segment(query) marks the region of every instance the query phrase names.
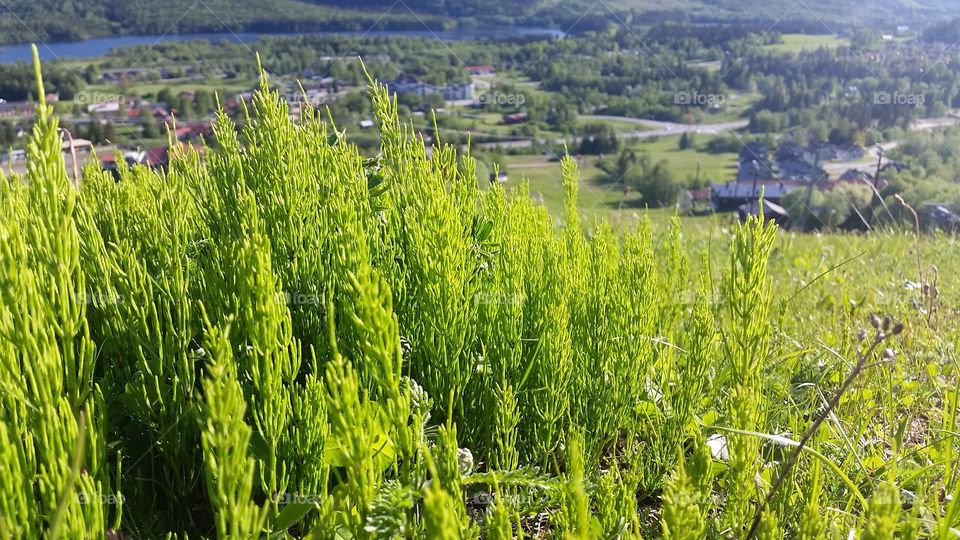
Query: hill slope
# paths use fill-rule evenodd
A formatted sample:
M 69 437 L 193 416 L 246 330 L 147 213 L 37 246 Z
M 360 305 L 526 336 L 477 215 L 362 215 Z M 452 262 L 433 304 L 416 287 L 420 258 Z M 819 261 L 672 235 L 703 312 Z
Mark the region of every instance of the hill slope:
M 115 35 L 161 35 L 171 33 L 285 32 L 335 30 L 395 29 L 400 28 L 423 29 L 424 24 L 439 28 L 452 23 L 430 14 L 415 15 L 408 10 L 395 9 L 389 16 L 382 16 L 382 11 L 366 10 L 362 11 L 326 6 L 299 0 L 171 0 L 160 2 L 141 0 L 10 0 L 0 4 L 0 43 L 63 41 Z
M 888 28 L 896 24 L 930 25 L 960 15 L 960 4 L 950 0 L 810 0 L 800 3 L 789 0 L 678 0 L 666 6 L 660 0 L 613 0 L 603 3 L 584 0 L 367 0 L 359 10 L 355 0 L 171 0 L 156 2 L 144 0 L 10 0 L 0 4 L 0 43 L 62 41 L 113 35 L 251 31 L 284 32 L 332 30 L 415 29 L 449 27 L 458 24 L 522 24 L 570 28 L 576 24 L 575 31 L 594 29 L 625 20 L 640 24 L 663 20 L 710 21 L 744 20 L 765 21 L 773 28 L 789 21 L 806 21 L 809 31 L 837 33 L 852 25 L 874 25 Z

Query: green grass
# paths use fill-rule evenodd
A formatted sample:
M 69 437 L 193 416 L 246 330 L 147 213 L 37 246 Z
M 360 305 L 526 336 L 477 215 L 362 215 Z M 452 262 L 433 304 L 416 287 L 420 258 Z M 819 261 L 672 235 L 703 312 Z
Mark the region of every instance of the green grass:
M 643 124 L 627 120 L 608 119 L 604 120 L 599 120 L 581 119 L 577 122 L 580 129 L 589 124 L 594 124 L 601 123 L 610 126 L 618 133 L 622 133 L 644 131 L 648 131 L 652 129 L 651 127 Z
M 683 180 L 696 177 L 699 163 L 700 179 L 707 179 L 717 182 L 724 182 L 734 179 L 736 175 L 736 165 L 737 155 L 733 153 L 710 153 L 700 150 L 713 136 L 707 135 L 694 135 L 697 148 L 679 150 L 679 142 L 680 136 L 674 135 L 651 140 L 639 140 L 629 147 L 648 152 L 654 163 L 665 159 L 671 172 L 677 180 Z
M 97 84 L 88 86 L 85 90 L 86 93 L 101 92 L 99 93 L 126 95 L 155 95 L 163 89 L 168 89 L 176 96 L 179 92 L 202 90 L 236 92 L 250 91 L 256 84 L 256 80 L 243 78 L 233 79 L 219 79 L 215 78 L 202 80 L 186 79 L 174 79 L 157 82 L 135 82 L 131 84 Z
M 648 152 L 653 162 L 666 161 L 669 169 L 676 179 L 682 182 L 696 177 L 698 160 L 701 179 L 725 182 L 735 178 L 737 154 L 731 153 L 713 154 L 694 149 L 678 150 L 679 136 L 669 136 L 650 141 L 644 140 L 632 142 L 630 148 Z M 638 214 L 639 196 L 634 192 L 628 193 L 625 200 L 622 187 L 611 184 L 605 172 L 596 167 L 597 156 L 582 156 L 578 164 L 581 172 L 581 183 L 578 207 L 581 213 L 588 222 L 595 217 L 607 218 L 613 221 L 629 221 Z M 560 161 L 554 157 L 537 155 L 505 155 L 501 164 L 508 172 L 510 189 L 517 187 L 524 181 L 528 181 L 531 192 L 540 197 L 550 214 L 558 217 L 562 215 L 564 207 L 564 196 Z M 488 182 L 490 167 L 489 160 L 483 157 L 478 163 L 478 180 L 484 187 Z M 695 139 L 701 147 L 709 140 L 709 136 L 700 136 Z
M 660 210 L 617 230 L 581 215 L 585 204 L 605 196 L 594 190 L 589 160 L 580 176 L 571 157 L 560 164 L 560 211 L 552 215 L 519 187 L 478 189 L 474 159 L 447 145 L 426 156 L 422 142 L 402 124 L 384 86 L 371 91 L 382 138 L 381 153 L 368 159 L 316 114 L 293 122 L 280 98 L 263 87 L 242 129 L 221 115 L 216 125 L 217 149 L 176 158 L 168 171 L 121 170 L 119 180 L 92 167 L 74 179 L 64 165 L 56 119 L 40 105 L 26 177 L 2 178 L 0 189 L 0 389 L 0 537 L 391 538 L 554 538 L 744 538 L 755 524 L 762 538 L 950 538 L 960 518 L 957 421 L 960 312 L 952 301 L 960 290 L 960 251 L 956 237 L 881 231 L 868 235 L 802 235 L 784 232 L 758 218 L 739 224 L 718 218 L 683 222 Z M 551 178 L 530 168 L 531 185 Z
M 763 49 L 768 51 L 780 53 L 793 53 L 805 50 L 813 50 L 824 47 L 827 48 L 835 48 L 850 43 L 847 39 L 832 35 L 789 34 L 783 34 L 781 43 L 764 46 Z

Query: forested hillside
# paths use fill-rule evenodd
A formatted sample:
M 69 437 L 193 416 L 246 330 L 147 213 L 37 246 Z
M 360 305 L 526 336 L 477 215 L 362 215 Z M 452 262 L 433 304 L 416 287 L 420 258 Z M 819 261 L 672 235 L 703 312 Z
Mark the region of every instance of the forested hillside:
M 172 0 L 164 2 L 105 0 L 14 0 L 0 5 L 0 42 L 63 41 L 112 35 L 211 32 L 303 32 L 327 30 L 410 29 L 438 28 L 459 25 L 515 24 L 559 27 L 579 32 L 598 29 L 608 24 L 643 25 L 665 20 L 709 21 L 724 20 L 753 21 L 775 21 L 778 27 L 802 23 L 806 32 L 838 33 L 853 25 L 890 26 L 896 24 L 930 25 L 960 15 L 960 7 L 948 0 L 896 0 L 892 1 L 812 0 L 800 4 L 786 0 L 681 0 L 667 4 L 652 0 L 614 0 L 598 3 L 582 0 L 561 1 L 555 0 L 410 0 L 403 2 L 372 0 L 359 4 L 351 0 L 210 0 L 203 2 Z
M 297 0 L 207 0 L 203 2 L 188 0 L 171 0 L 163 2 L 152 2 L 144 0 L 77 0 L 61 2 L 56 0 L 14 0 L 0 5 L 0 43 L 16 43 L 34 41 L 66 41 L 117 35 L 160 35 L 172 33 L 301 32 L 328 30 L 354 30 L 415 28 L 422 30 L 425 24 L 434 28 L 453 23 L 428 14 L 415 16 L 407 9 L 394 9 L 388 17 L 381 17 L 381 12 L 331 8 Z

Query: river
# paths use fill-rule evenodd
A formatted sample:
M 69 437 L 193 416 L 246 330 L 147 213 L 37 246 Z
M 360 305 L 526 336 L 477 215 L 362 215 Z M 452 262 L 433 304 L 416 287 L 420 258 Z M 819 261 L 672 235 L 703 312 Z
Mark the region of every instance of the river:
M 111 49 L 145 45 L 151 46 L 165 42 L 179 42 L 203 40 L 213 42 L 226 41 L 236 43 L 251 43 L 263 37 L 276 37 L 306 35 L 341 35 L 354 39 L 365 37 L 404 36 L 409 37 L 436 38 L 453 41 L 458 40 L 502 39 L 513 37 L 538 36 L 563 37 L 564 33 L 558 30 L 545 28 L 500 26 L 493 28 L 458 28 L 450 30 L 391 30 L 360 32 L 336 31 L 293 34 L 239 33 L 191 34 L 171 34 L 159 36 L 140 35 L 99 38 L 73 42 L 47 43 L 37 43 L 41 60 L 48 61 L 59 59 L 92 58 L 105 56 Z M 27 62 L 32 61 L 31 43 L 0 46 L 0 63 Z

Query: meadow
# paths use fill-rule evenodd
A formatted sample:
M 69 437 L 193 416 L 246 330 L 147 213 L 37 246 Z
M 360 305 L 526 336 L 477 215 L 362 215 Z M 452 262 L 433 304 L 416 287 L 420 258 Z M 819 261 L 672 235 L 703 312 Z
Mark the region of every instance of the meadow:
M 580 214 L 580 171 L 571 157 L 561 164 L 563 208 L 553 215 L 529 196 L 529 187 L 479 189 L 476 160 L 447 145 L 426 153 L 421 137 L 397 118 L 397 105 L 379 84 L 370 88 L 381 138 L 380 154 L 367 159 L 318 111 L 305 111 L 297 121 L 265 81 L 242 128 L 221 115 L 215 126 L 217 149 L 179 154 L 168 170 L 123 169 L 118 180 L 91 166 L 76 178 L 61 154 L 57 119 L 40 103 L 26 175 L 0 181 L 0 446 L 0 538 L 837 538 L 955 538 L 960 520 L 957 333 L 958 249 L 955 237 L 916 235 L 908 228 L 865 235 L 801 235 L 783 232 L 761 218 L 737 224 L 720 218 L 689 223 L 657 213 L 617 228 Z
M 808 51 L 823 48 L 835 48 L 849 44 L 848 40 L 834 35 L 783 34 L 780 43 L 763 46 L 764 50 L 782 53 L 797 53 L 804 50 Z

